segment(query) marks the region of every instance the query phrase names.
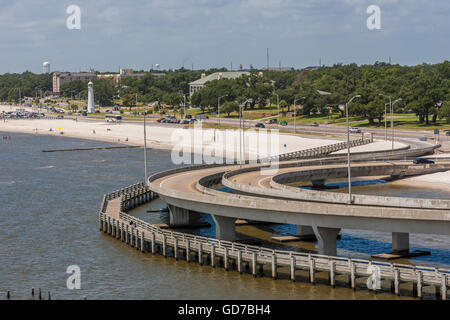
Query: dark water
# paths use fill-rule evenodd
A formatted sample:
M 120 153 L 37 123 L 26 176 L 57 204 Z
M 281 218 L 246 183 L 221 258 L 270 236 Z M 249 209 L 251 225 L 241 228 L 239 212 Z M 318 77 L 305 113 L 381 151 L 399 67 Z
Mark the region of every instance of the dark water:
M 4 298 L 6 290 L 10 290 L 13 299 L 29 299 L 31 288 L 42 288 L 45 295 L 50 289 L 53 299 L 81 299 L 84 295 L 89 299 L 391 299 L 396 297 L 389 294 L 375 295 L 368 291 L 354 291 L 344 288 L 333 289 L 325 285 L 311 286 L 307 283 L 263 278 L 254 279 L 250 275 L 227 272 L 220 268 L 215 269 L 141 253 L 98 231 L 97 212 L 103 194 L 143 179 L 143 153 L 141 149 L 102 150 L 75 152 L 42 153 L 42 149 L 56 149 L 76 147 L 105 146 L 105 143 L 59 137 L 8 133 L 13 139 L 5 141 L 0 140 L 0 227 L 0 299 Z M 339 243 L 339 255 L 363 256 L 386 251 L 390 248 L 390 234 L 344 230 L 342 239 Z M 433 252 L 431 256 L 410 260 L 413 264 L 450 265 L 449 237 L 412 235 L 411 243 L 413 247 L 427 248 Z M 243 236 L 256 236 L 262 239 L 269 238 L 271 232 L 279 234 L 294 233 L 294 226 L 284 225 L 262 227 L 250 226 L 238 227 L 237 232 Z M 149 154 L 150 173 L 172 168 L 169 151 L 151 150 Z M 81 290 L 69 290 L 66 286 L 67 277 L 66 270 L 69 265 L 78 265 L 81 270 Z M 167 218 L 165 214 L 148 214 L 143 207 L 134 213 L 151 221 L 163 221 Z M 215 233 L 213 228 L 195 232 L 211 236 Z M 148 206 L 154 208 L 165 207 L 160 201 L 155 201 Z M 303 243 L 304 247 L 314 250 L 314 244 Z

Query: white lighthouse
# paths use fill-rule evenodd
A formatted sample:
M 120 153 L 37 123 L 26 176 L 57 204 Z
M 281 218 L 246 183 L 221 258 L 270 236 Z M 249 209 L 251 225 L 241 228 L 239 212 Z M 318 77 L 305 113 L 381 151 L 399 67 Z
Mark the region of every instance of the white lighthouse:
M 88 105 L 87 109 L 88 113 L 95 113 L 94 93 L 93 90 L 93 84 L 94 83 L 90 82 L 88 84 Z

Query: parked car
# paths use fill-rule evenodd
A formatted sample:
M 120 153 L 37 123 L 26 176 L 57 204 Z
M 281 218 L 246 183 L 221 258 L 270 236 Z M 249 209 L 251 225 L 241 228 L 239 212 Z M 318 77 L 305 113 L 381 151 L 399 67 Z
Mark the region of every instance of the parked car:
M 280 124 L 281 126 L 285 126 L 288 125 L 287 121 L 281 121 Z
M 351 127 L 349 130 L 350 133 L 361 133 L 361 129 L 360 129 L 356 127 Z
M 82 115 L 83 116 L 87 116 L 87 113 L 86 112 L 82 112 L 81 116 Z
M 193 124 L 199 121 L 196 119 L 190 119 L 190 123 Z
M 310 124 L 310 126 L 317 127 L 320 125 L 316 122 L 314 122 Z
M 450 131 L 448 131 L 444 134 L 447 136 L 450 136 Z
M 190 121 L 185 119 L 181 121 L 180 124 L 190 124 Z
M 192 119 L 192 115 L 186 115 L 186 119 Z
M 272 124 L 277 123 L 277 120 L 275 119 L 270 119 L 266 121 L 266 124 Z
M 265 128 L 265 125 L 262 123 L 260 122 L 256 124 L 255 127 L 258 128 Z
M 417 158 L 412 162 L 415 164 L 433 164 L 436 163 L 432 160 L 425 158 Z
M 160 119 L 155 120 L 159 123 L 163 122 L 161 121 L 164 120 L 164 118 L 160 118 Z

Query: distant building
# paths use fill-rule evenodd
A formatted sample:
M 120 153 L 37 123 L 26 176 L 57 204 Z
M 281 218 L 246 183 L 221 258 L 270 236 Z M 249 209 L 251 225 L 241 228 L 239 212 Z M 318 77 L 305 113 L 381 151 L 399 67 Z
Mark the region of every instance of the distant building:
M 98 75 L 98 78 L 111 79 L 117 84 L 118 83 L 123 79 L 126 78 L 130 78 L 130 77 L 139 79 L 139 80 L 143 78 L 145 74 L 143 73 L 134 73 L 134 69 L 120 69 L 120 72 L 117 74 L 106 74 Z
M 53 94 L 57 95 L 61 94 L 61 86 L 65 83 L 78 80 L 83 81 L 87 81 L 98 77 L 97 76 L 96 71 L 91 69 L 89 72 L 81 73 L 60 72 L 58 71 L 53 72 Z
M 46 63 L 45 61 L 42 66 L 43 70 L 43 73 L 46 74 L 50 73 L 50 63 L 46 61 Z
M 268 68 L 263 68 L 263 70 L 268 71 L 272 71 L 285 72 L 294 70 L 294 68 L 290 67 L 270 67 Z
M 189 84 L 189 91 L 191 97 L 195 92 L 196 92 L 201 89 L 206 85 L 206 83 L 214 80 L 227 79 L 236 79 L 244 75 L 248 75 L 251 73 L 247 72 L 235 71 L 237 72 L 218 72 L 211 74 L 207 76 L 203 73 L 201 76 L 201 78 L 190 83 Z

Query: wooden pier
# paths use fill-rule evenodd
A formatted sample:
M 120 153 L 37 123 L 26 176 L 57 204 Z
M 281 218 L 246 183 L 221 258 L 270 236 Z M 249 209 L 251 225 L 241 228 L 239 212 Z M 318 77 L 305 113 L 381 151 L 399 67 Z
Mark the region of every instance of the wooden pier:
M 274 279 L 280 278 L 281 272 L 287 273 L 288 278 L 292 281 L 298 280 L 300 271 L 307 274 L 306 278 L 312 285 L 318 281 L 317 273 L 328 273 L 328 284 L 334 287 L 338 282 L 343 283 L 354 290 L 358 289 L 367 288 L 366 279 L 376 276 L 372 270 L 378 270 L 376 274 L 384 288 L 378 288 L 374 285 L 371 291 L 388 290 L 397 295 L 401 295 L 400 284 L 408 283 L 415 297 L 424 298 L 424 288 L 431 287 L 436 298 L 447 299 L 447 293 L 449 286 L 450 270 L 437 268 L 400 264 L 389 262 L 347 258 L 272 249 L 263 247 L 221 240 L 162 229 L 159 227 L 127 214 L 127 211 L 155 199 L 158 195 L 149 190 L 142 182 L 104 195 L 99 214 L 98 221 L 100 230 L 128 244 L 132 247 L 143 252 L 149 252 L 177 259 L 183 259 L 189 262 L 197 262 L 201 265 L 208 264 L 213 267 L 221 266 L 227 270 L 235 270 L 240 273 L 246 271 L 251 273 L 254 277 L 263 274 L 264 269 L 270 269 L 270 276 Z M 364 285 L 360 284 L 363 278 Z M 386 281 L 388 286 L 386 290 Z

